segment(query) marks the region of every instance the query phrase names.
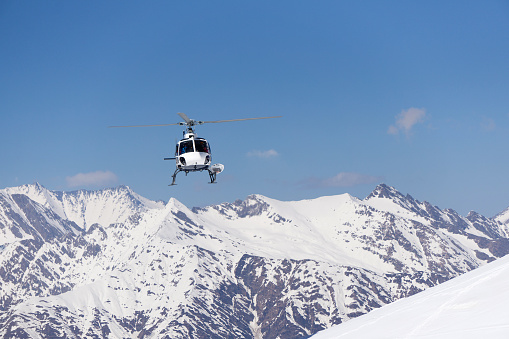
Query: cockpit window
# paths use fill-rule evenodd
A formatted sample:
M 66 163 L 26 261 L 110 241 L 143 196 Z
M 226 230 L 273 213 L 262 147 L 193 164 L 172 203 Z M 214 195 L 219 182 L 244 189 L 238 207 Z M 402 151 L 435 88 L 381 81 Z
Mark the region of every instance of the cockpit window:
M 179 151 L 179 155 L 181 155 L 188 152 L 192 152 L 194 151 L 193 144 L 192 140 L 187 140 L 189 141 L 184 141 L 180 143 L 179 147 L 180 147 Z
M 195 140 L 196 151 L 199 152 L 210 153 L 207 141 L 203 140 Z

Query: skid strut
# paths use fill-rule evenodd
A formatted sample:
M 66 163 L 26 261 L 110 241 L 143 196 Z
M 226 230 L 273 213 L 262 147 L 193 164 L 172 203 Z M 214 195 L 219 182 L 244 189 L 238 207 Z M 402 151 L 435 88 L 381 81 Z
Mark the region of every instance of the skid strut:
M 218 173 L 211 171 L 209 168 L 208 173 L 209 171 L 210 181 L 211 179 L 210 184 L 216 183 L 216 174 Z
M 172 186 L 177 184 L 175 183 L 177 174 L 182 170 L 180 169 L 176 169 L 173 175 L 172 176 L 172 183 L 168 186 Z

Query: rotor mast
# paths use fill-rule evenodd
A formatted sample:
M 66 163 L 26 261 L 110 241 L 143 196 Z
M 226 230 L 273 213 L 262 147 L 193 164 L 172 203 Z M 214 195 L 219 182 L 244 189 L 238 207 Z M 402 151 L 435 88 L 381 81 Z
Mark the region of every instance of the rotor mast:
M 180 113 L 177 113 L 185 122 L 178 123 L 181 125 L 185 125 L 186 129 L 183 131 L 183 135 L 184 139 L 190 138 L 194 138 L 197 136 L 196 133 L 193 128 L 195 125 L 199 125 L 203 124 L 203 121 L 197 121 L 193 119 L 191 119 L 184 113 L 178 112 Z

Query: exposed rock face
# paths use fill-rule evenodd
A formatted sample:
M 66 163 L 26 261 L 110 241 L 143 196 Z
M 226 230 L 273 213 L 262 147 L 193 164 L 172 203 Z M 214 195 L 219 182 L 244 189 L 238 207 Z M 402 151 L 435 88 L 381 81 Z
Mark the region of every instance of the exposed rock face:
M 137 195 L 126 186 L 99 191 L 52 192 L 37 184 L 0 190 L 0 336 L 17 338 L 82 337 L 110 338 L 130 337 L 178 338 L 293 338 L 309 335 L 445 281 L 509 253 L 508 227 L 499 218 L 489 219 L 472 211 L 467 217 L 403 195 L 390 186 L 380 185 L 364 200 L 345 195 L 294 202 L 283 202 L 256 195 L 241 201 L 191 210 L 172 199 L 166 204 L 153 202 Z

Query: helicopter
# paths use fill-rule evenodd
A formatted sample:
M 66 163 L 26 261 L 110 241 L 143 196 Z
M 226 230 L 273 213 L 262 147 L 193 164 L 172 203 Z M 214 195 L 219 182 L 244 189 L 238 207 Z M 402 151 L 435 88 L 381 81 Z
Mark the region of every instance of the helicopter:
M 167 126 L 175 125 L 186 126 L 183 132 L 183 138 L 177 142 L 175 150 L 175 156 L 164 158 L 164 160 L 176 160 L 176 168 L 172 178 L 172 182 L 169 186 L 176 185 L 176 177 L 178 173 L 183 172 L 187 175 L 190 172 L 200 172 L 207 170 L 209 175 L 211 184 L 216 183 L 216 176 L 224 170 L 224 165 L 220 164 L 212 164 L 212 158 L 210 145 L 206 139 L 198 137 L 193 127 L 197 125 L 201 125 L 207 123 L 217 123 L 278 118 L 282 116 L 261 117 L 225 120 L 209 121 L 200 121 L 191 119 L 184 113 L 176 113 L 185 121 L 180 123 L 147 125 L 117 126 L 108 126 L 111 128 L 136 127 L 144 127 Z

